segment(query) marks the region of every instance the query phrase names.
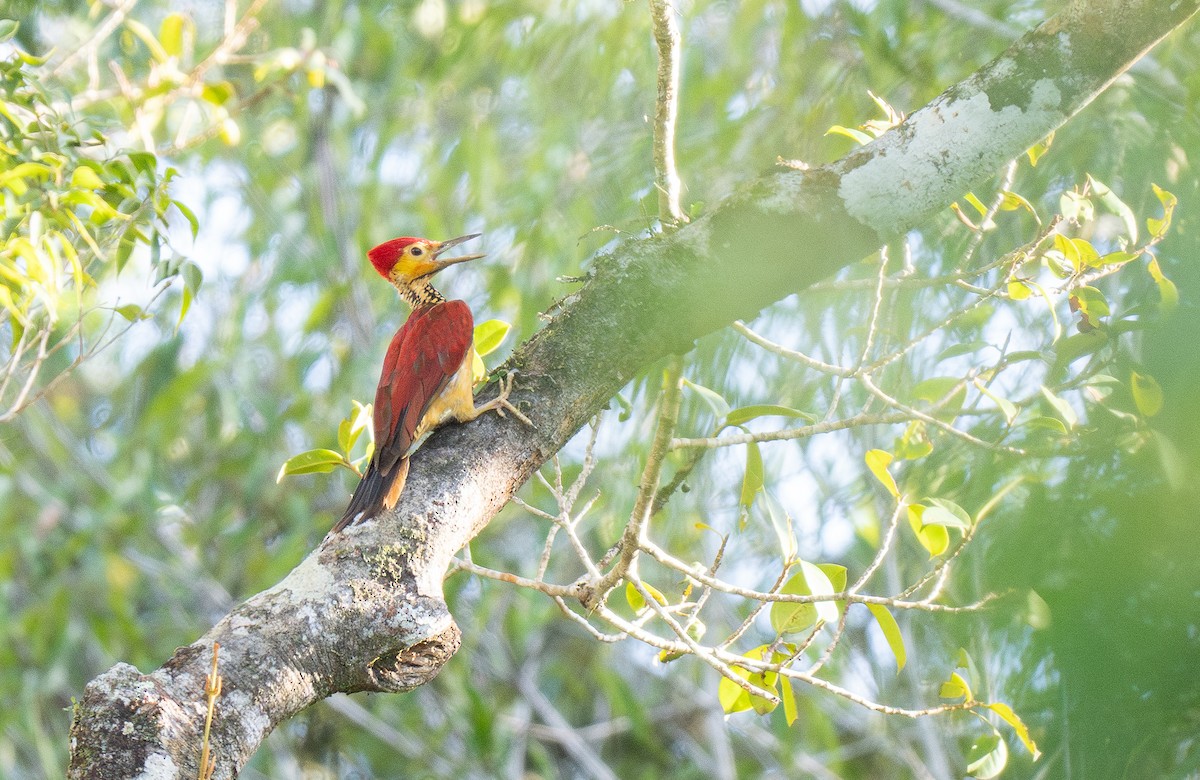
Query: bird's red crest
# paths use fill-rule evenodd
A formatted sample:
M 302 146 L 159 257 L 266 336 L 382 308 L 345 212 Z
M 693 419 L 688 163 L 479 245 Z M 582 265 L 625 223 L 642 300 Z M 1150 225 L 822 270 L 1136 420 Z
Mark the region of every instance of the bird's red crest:
M 375 268 L 384 278 L 388 278 L 389 273 L 405 249 L 412 244 L 424 240 L 417 237 L 399 237 L 385 242 L 369 250 L 367 254 L 369 259 Z

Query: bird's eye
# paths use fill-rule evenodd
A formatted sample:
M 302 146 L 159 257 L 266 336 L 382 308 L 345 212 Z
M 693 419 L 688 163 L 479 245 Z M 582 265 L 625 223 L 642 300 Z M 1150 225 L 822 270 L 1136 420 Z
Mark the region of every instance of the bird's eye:
M 423 250 L 419 247 L 413 247 L 410 252 L 412 256 L 419 256 L 423 254 Z

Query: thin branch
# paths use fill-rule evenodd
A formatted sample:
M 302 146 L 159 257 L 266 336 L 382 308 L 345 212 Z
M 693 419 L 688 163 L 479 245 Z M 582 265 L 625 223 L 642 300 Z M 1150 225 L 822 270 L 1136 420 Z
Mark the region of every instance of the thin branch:
M 681 65 L 681 36 L 674 9 L 667 0 L 649 0 L 658 54 L 657 95 L 654 128 L 654 154 L 655 182 L 658 193 L 660 222 L 665 226 L 676 227 L 689 221 L 680 204 L 682 185 L 676 169 L 675 150 L 675 127 L 677 118 Z
M 88 40 L 78 47 L 72 49 L 69 53 L 51 72 L 51 78 L 58 78 L 81 57 L 93 55 L 100 43 L 116 30 L 136 4 L 138 0 L 123 0 L 95 30 Z
M 665 460 L 679 413 L 681 398 L 682 359 L 677 355 L 668 359 L 654 437 L 651 443 L 634 507 L 622 538 L 622 549 L 616 565 L 596 583 L 596 592 L 600 601 L 631 570 L 640 547 L 644 541 Z
M 911 418 L 905 410 L 890 413 L 860 414 L 839 420 L 817 423 L 797 428 L 759 433 L 734 434 L 715 437 L 673 439 L 670 446 L 672 450 L 688 448 L 716 448 L 743 445 L 752 442 L 759 443 L 807 438 L 824 433 L 869 425 L 885 425 L 906 422 Z

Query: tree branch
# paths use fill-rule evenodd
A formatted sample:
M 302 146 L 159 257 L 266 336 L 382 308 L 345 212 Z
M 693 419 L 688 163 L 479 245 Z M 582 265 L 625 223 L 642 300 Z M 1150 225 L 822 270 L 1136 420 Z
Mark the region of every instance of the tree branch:
M 413 457 L 406 489 L 394 512 L 330 537 L 279 584 L 247 601 L 148 676 L 122 663 L 90 683 L 74 715 L 70 777 L 196 777 L 205 707 L 204 683 L 214 641 L 220 643 L 223 693 L 217 703 L 211 738 L 217 779 L 233 778 L 273 727 L 333 691 L 406 691 L 431 679 L 457 648 L 460 636 L 442 597 L 442 579 L 454 554 L 487 524 L 520 485 L 601 409 L 618 389 L 658 358 L 690 349 L 695 339 L 758 310 L 868 254 L 932 215 L 1067 120 L 1163 36 L 1195 14 L 1200 1 L 1104 0 L 1076 3 L 1025 36 L 997 60 L 949 90 L 882 137 L 832 165 L 810 170 L 783 169 L 765 175 L 702 217 L 673 233 L 627 244 L 596 261 L 592 279 L 545 328 L 522 346 L 507 366 L 519 376 L 514 401 L 524 402 L 537 429 L 492 416 L 438 430 Z M 959 704 L 912 712 L 868 702 L 874 710 L 910 715 L 961 709 Z M 833 683 L 783 669 L 794 678 L 832 690 Z M 748 663 L 734 654 L 721 654 L 723 663 Z

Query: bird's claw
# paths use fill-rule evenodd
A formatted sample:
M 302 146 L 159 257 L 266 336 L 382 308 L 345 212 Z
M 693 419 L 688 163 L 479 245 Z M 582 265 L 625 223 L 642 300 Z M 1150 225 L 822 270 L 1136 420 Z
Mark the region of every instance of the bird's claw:
M 498 395 L 492 402 L 495 406 L 493 407 L 496 413 L 501 417 L 505 417 L 505 410 L 509 411 L 520 421 L 532 428 L 534 427 L 532 421 L 514 405 L 508 399 L 513 387 L 513 374 L 507 374 L 499 383 L 500 387 Z

